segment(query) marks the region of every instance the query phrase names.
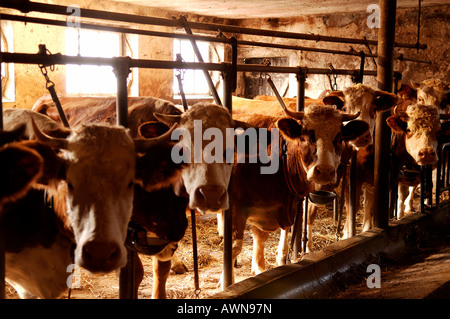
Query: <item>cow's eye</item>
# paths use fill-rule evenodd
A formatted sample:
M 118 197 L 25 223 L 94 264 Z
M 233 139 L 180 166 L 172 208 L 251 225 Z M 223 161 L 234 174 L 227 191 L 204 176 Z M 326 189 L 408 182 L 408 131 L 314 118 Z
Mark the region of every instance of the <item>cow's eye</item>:
M 69 182 L 68 183 L 68 189 L 70 190 L 74 190 L 74 189 L 73 185 Z
M 128 188 L 130 188 L 130 189 L 134 187 L 134 182 L 132 181 L 128 184 Z
M 424 99 L 423 101 L 423 98 L 418 98 L 418 102 L 423 103 Z

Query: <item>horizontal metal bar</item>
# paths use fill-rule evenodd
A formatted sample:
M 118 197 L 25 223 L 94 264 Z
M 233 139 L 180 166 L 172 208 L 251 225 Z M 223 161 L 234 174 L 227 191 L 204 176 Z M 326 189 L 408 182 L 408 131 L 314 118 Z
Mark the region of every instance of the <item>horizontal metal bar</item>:
M 7 63 L 34 64 L 52 65 L 61 64 L 75 64 L 98 65 L 108 65 L 114 67 L 127 61 L 129 67 L 162 69 L 206 69 L 212 71 L 225 71 L 225 65 L 217 63 L 206 63 L 184 62 L 176 61 L 154 60 L 132 59 L 128 57 L 114 57 L 110 58 L 94 57 L 68 56 L 57 53 L 57 54 L 44 55 L 40 54 L 18 53 L 1 52 L 2 62 Z
M 221 38 L 210 36 L 189 35 L 180 33 L 173 33 L 145 30 L 135 29 L 122 27 L 112 26 L 107 26 L 95 24 L 84 23 L 80 23 L 80 29 L 88 29 L 105 31 L 152 36 L 160 37 L 175 38 L 186 39 L 191 40 L 212 42 L 227 43 L 231 42 L 227 38 L 223 37 Z M 67 21 L 46 19 L 42 18 L 37 18 L 25 16 L 12 15 L 8 14 L 1 14 L 2 20 L 17 21 L 17 22 L 32 23 L 56 26 L 67 27 Z
M 109 65 L 114 67 L 125 62 L 126 62 L 130 68 L 136 67 L 141 68 L 170 69 L 197 69 L 223 72 L 231 63 L 208 63 L 188 62 L 157 60 L 132 59 L 128 57 L 116 57 L 110 58 L 92 57 L 70 56 L 59 54 L 60 53 L 47 55 L 40 54 L 18 53 L 1 52 L 2 62 L 7 63 L 36 64 L 50 65 L 59 64 L 77 64 L 100 65 Z M 354 75 L 360 71 L 358 70 L 338 69 L 318 68 L 294 67 L 268 66 L 245 64 L 237 64 L 237 71 L 246 72 L 286 73 L 291 73 L 296 74 L 300 73 L 309 74 L 326 74 L 349 75 Z M 363 75 L 376 76 L 376 71 L 366 70 Z
M 171 38 L 175 38 L 200 41 L 223 43 L 230 43 L 229 39 L 225 37 L 219 37 L 194 35 L 177 33 L 172 33 L 156 31 L 135 29 L 115 26 L 108 26 L 85 23 L 80 23 L 80 28 L 132 34 Z M 280 44 L 264 42 L 246 41 L 241 40 L 236 42 L 239 45 L 253 46 L 275 48 L 293 50 L 299 50 L 313 52 L 344 55 L 360 57 L 362 55 L 358 52 L 353 52 L 336 50 L 290 45 Z M 6 20 L 19 22 L 40 24 L 67 27 L 67 21 L 48 19 L 6 14 L 1 15 L 2 20 Z M 431 61 L 421 60 L 404 57 L 401 55 L 396 59 L 412 62 L 433 64 Z M 378 57 L 374 54 L 365 54 L 365 57 Z
M 255 46 L 266 47 L 283 49 L 294 50 L 309 51 L 313 52 L 326 53 L 343 55 L 347 55 L 360 57 L 360 53 L 356 52 L 344 51 L 327 49 L 317 48 L 313 48 L 300 46 L 280 44 L 263 42 L 258 42 L 238 40 L 238 45 Z M 377 57 L 377 55 L 371 54 L 366 54 L 365 57 Z
M 326 36 L 288 32 L 284 31 L 278 31 L 263 29 L 256 29 L 220 24 L 215 24 L 196 22 L 188 22 L 191 29 L 228 32 L 233 33 L 295 39 L 315 41 L 359 44 L 366 45 L 377 45 L 378 41 L 374 40 L 370 40 L 349 38 Z M 167 19 L 103 11 L 98 10 L 86 9 L 80 8 L 81 17 L 133 23 L 134 24 L 146 24 L 173 27 L 181 27 L 180 21 L 176 19 Z M 22 12 L 27 13 L 32 11 L 64 15 L 68 16 L 73 13 L 67 11 L 67 6 L 63 6 L 50 4 L 36 3 L 26 0 L 2 0 L 1 7 L 16 9 Z M 412 48 L 421 49 L 426 49 L 427 45 L 422 44 L 395 43 L 396 47 Z

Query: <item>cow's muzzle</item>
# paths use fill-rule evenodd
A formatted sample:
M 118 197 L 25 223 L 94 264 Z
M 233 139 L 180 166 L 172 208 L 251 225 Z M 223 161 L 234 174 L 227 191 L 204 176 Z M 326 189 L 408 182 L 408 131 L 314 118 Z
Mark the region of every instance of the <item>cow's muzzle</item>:
M 228 200 L 227 191 L 225 187 L 217 185 L 206 185 L 197 187 L 189 204 L 191 209 L 198 209 L 201 211 L 215 211 L 228 208 Z

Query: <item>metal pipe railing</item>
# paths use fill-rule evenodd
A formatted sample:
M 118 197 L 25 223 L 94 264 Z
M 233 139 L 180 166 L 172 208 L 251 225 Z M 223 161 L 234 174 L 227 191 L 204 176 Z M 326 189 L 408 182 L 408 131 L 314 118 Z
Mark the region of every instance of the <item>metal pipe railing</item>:
M 178 69 L 197 69 L 224 72 L 228 63 L 206 63 L 156 60 L 134 59 L 127 57 L 115 57 L 111 58 L 93 57 L 70 56 L 57 53 L 53 54 L 14 53 L 6 52 L 2 52 L 2 62 L 7 63 L 34 64 L 52 65 L 61 64 L 76 64 L 99 65 L 106 65 L 115 66 L 122 63 L 123 59 L 127 59 L 130 68 Z M 303 73 L 306 75 L 311 74 L 328 74 L 347 75 L 354 76 L 359 74 L 359 70 L 340 69 L 318 68 L 294 67 L 272 66 L 268 66 L 245 64 L 237 64 L 236 68 L 238 72 L 255 72 L 278 73 L 290 73 L 294 74 Z M 371 70 L 365 70 L 363 75 L 376 76 L 377 71 Z
M 229 43 L 232 41 L 225 37 L 219 37 L 200 35 L 195 35 L 191 33 L 187 34 L 145 30 L 115 26 L 108 26 L 86 23 L 80 23 L 80 28 L 82 29 L 97 30 L 142 35 L 160 37 L 186 39 L 192 41 L 202 41 L 220 43 Z M 235 41 L 239 45 L 272 48 L 291 50 L 312 52 L 328 54 L 334 54 L 360 57 L 362 53 L 351 51 L 347 51 L 308 47 L 295 45 L 290 45 L 264 42 L 237 40 Z M 17 22 L 31 23 L 56 26 L 67 27 L 67 21 L 31 17 L 6 14 L 2 14 L 2 19 Z M 398 60 L 420 63 L 432 64 L 432 61 L 404 57 L 402 54 L 397 57 Z M 364 56 L 368 58 L 376 58 L 378 55 L 369 53 Z
M 258 29 L 219 24 L 195 22 L 189 22 L 190 29 L 194 29 L 212 31 L 219 31 L 232 33 L 273 37 L 294 39 L 301 40 L 329 42 L 368 45 L 378 45 L 378 41 L 374 40 L 357 39 L 340 37 L 324 36 L 312 34 L 306 34 L 282 31 L 278 31 L 263 29 Z M 87 9 L 80 9 L 81 17 L 132 23 L 135 24 L 146 24 L 178 28 L 182 26 L 179 20 L 150 17 L 144 16 Z M 3 0 L 1 5 L 6 8 L 17 9 L 24 13 L 35 11 L 37 12 L 57 14 L 67 16 L 72 14 L 67 11 L 67 6 L 31 2 L 27 0 Z M 395 43 L 394 47 L 424 49 L 428 47 L 424 44 Z

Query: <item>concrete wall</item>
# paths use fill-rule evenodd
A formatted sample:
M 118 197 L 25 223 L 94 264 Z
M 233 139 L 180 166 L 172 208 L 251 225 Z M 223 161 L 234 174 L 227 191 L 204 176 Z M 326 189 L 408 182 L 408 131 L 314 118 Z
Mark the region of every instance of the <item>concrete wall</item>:
M 450 82 L 449 65 L 450 38 L 448 20 L 450 13 L 450 6 L 422 7 L 420 41 L 428 45 L 428 49 L 417 53 L 417 50 L 398 48 L 394 51 L 396 55 L 403 54 L 407 57 L 433 61 L 433 65 L 396 61 L 394 70 L 399 71 L 403 70 L 403 83 L 409 83 L 410 78 L 420 81 L 430 77 L 435 77 Z M 340 37 L 377 39 L 377 29 L 367 27 L 367 18 L 370 13 L 364 13 L 326 15 L 298 17 L 298 18 L 250 20 L 241 21 L 240 25 L 244 27 L 275 30 Z M 272 49 L 270 50 L 254 47 L 246 47 L 239 50 L 240 59 L 252 57 L 274 57 L 287 56 L 290 60 L 290 66 L 326 68 L 329 62 L 336 68 L 359 69 L 360 63 L 359 57 L 327 54 L 320 54 L 313 52 Z M 417 9 L 398 9 L 397 13 L 396 32 L 396 41 L 406 43 L 417 43 Z M 355 45 L 308 41 L 266 38 L 262 40 L 252 36 L 243 36 L 242 39 L 339 50 L 348 51 L 352 46 L 355 50 L 369 52 L 363 45 Z M 315 98 L 322 91 L 329 88 L 328 78 L 323 75 L 312 75 L 307 78 L 306 95 Z M 340 89 L 353 84 L 349 76 L 338 76 L 338 88 Z M 296 96 L 296 84 L 295 79 L 292 75 L 289 96 Z M 376 87 L 376 78 L 367 76 L 362 83 Z M 376 68 L 371 59 L 366 59 L 365 67 L 367 70 Z M 371 46 L 372 52 L 377 53 L 377 46 Z

